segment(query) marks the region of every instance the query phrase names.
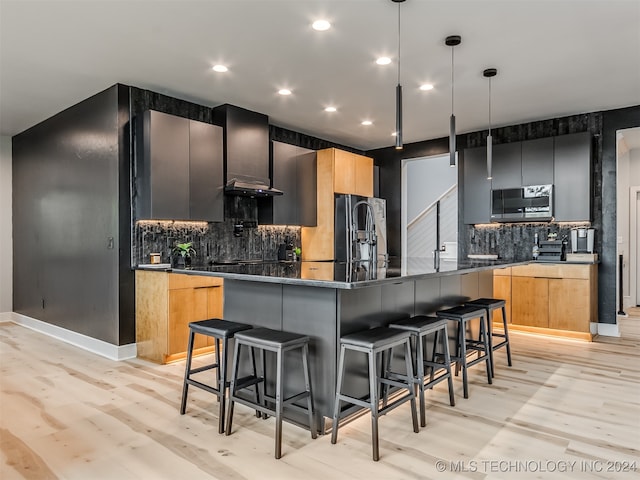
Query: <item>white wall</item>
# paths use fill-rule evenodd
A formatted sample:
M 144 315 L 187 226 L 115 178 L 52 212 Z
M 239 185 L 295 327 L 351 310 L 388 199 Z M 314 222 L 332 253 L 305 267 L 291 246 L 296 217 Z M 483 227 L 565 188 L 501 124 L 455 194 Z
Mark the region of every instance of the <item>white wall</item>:
M 13 270 L 12 253 L 13 249 L 12 240 L 12 160 L 11 137 L 5 136 L 0 136 L 0 252 L 3 252 L 3 260 L 0 269 L 0 312 L 11 312 L 13 308 L 12 298 L 13 294 Z

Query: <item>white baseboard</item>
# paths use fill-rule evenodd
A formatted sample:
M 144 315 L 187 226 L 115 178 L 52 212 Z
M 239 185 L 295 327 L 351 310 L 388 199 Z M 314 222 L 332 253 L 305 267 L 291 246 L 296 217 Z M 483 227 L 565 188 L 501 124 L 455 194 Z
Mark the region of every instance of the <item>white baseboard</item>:
M 620 333 L 618 324 L 597 323 L 597 334 L 603 336 L 616 337 L 620 337 Z
M 115 361 L 125 360 L 136 357 L 137 353 L 136 343 L 119 346 L 115 345 L 75 332 L 14 312 L 7 312 L 5 313 L 0 313 L 0 321 L 11 321 L 17 324 L 83 349 Z

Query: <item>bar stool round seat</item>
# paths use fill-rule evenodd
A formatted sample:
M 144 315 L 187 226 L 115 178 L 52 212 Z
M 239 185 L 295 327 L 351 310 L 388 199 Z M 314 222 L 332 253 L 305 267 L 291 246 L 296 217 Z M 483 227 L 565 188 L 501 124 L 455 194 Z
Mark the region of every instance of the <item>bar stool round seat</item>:
M 491 357 L 488 339 L 488 330 L 486 309 L 482 307 L 460 305 L 458 306 L 436 312 L 436 317 L 456 321 L 457 323 L 457 343 L 455 355 L 452 355 L 452 360 L 456 360 L 456 373 L 460 370 L 462 370 L 464 398 L 468 398 L 468 368 L 480 362 L 485 362 L 487 375 L 488 383 L 492 385 L 491 362 Z M 466 333 L 469 322 L 479 318 L 480 327 L 479 340 L 468 338 Z M 467 355 L 468 351 L 478 351 L 478 357 L 472 360 L 467 360 Z
M 217 396 L 219 403 L 218 432 L 223 434 L 224 430 L 226 395 L 228 381 L 226 355 L 229 341 L 236 333 L 251 329 L 252 325 L 215 318 L 189 323 L 189 336 L 187 350 L 187 356 L 180 411 L 181 415 L 185 414 L 189 385 L 194 386 Z M 210 364 L 193 369 L 191 367 L 195 333 L 213 338 L 215 342 L 215 362 Z M 215 368 L 217 375 L 217 380 L 214 386 L 193 379 L 191 375 Z
M 426 426 L 425 389 L 426 390 L 447 379 L 448 383 L 450 405 L 455 407 L 455 402 L 447 328 L 448 320 L 434 317 L 420 315 L 390 323 L 390 328 L 410 331 L 412 338 L 412 359 L 415 365 L 414 370 L 415 375 L 414 380 L 419 392 L 420 416 L 420 423 L 422 427 Z M 434 334 L 431 357 L 428 361 L 425 356 L 427 347 L 426 336 Z M 425 367 L 429 368 L 429 379 L 425 384 Z M 438 341 L 440 339 L 441 353 L 437 353 Z M 436 377 L 435 374 L 441 369 L 445 372 Z M 435 361 L 440 357 L 442 361 Z
M 229 404 L 225 432 L 226 436 L 231 433 L 234 409 L 234 403 L 240 403 L 250 407 L 263 414 L 265 419 L 268 415 L 275 417 L 276 424 L 275 443 L 275 458 L 279 459 L 282 455 L 282 431 L 283 411 L 285 406 L 298 410 L 304 411 L 308 416 L 310 433 L 313 439 L 317 437 L 314 415 L 314 411 L 309 362 L 309 337 L 304 335 L 265 328 L 254 328 L 254 329 L 237 333 L 235 337 L 235 343 L 232 372 L 229 391 Z M 299 350 L 301 356 L 304 379 L 304 390 L 285 398 L 285 357 L 285 352 Z M 242 347 L 248 347 L 252 362 L 255 358 L 254 350 L 259 350 L 262 354 L 262 370 L 261 375 L 255 374 L 245 378 L 238 378 L 240 358 Z M 275 395 L 268 395 L 266 391 L 266 368 L 264 351 L 276 353 L 276 370 Z M 243 390 L 252 386 L 261 386 L 254 401 L 239 394 Z M 301 407 L 293 402 L 306 399 L 307 407 Z
M 488 298 L 480 298 L 465 303 L 467 306 L 482 307 L 486 309 L 489 335 L 489 343 L 491 356 L 492 376 L 495 376 L 495 365 L 493 353 L 496 349 L 506 348 L 508 367 L 512 366 L 511 350 L 510 345 L 506 312 L 506 302 L 504 299 Z M 494 310 L 501 310 L 503 326 L 503 333 L 494 333 L 493 326 L 492 315 Z M 494 336 L 503 339 L 496 344 L 493 340 Z
M 340 340 L 340 353 L 338 367 L 338 374 L 333 417 L 331 443 L 336 444 L 341 412 L 340 403 L 343 402 L 369 409 L 371 413 L 372 423 L 372 454 L 374 462 L 379 460 L 378 417 L 408 401 L 410 402 L 414 433 L 419 431 L 417 417 L 415 395 L 413 384 L 413 372 L 410 343 L 411 331 L 382 327 L 372 328 L 343 336 Z M 345 363 L 345 354 L 347 350 L 363 353 L 367 355 L 368 366 L 369 394 L 361 398 L 357 398 L 342 393 L 345 371 L 348 367 Z M 404 356 L 406 368 L 406 376 L 400 378 L 392 377 L 386 368 L 378 369 L 378 355 L 386 353 L 390 355 L 393 347 L 404 345 Z M 385 403 L 381 406 L 379 390 L 382 385 L 396 387 L 408 390 L 405 394 L 398 397 L 390 404 Z

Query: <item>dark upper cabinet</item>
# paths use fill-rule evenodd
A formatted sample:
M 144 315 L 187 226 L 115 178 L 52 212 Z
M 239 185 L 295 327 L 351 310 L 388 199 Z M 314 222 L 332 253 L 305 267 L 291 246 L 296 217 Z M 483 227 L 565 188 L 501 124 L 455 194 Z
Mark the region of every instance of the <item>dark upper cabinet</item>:
M 465 224 L 490 223 L 490 206 L 491 200 L 490 195 L 491 181 L 487 179 L 486 148 L 480 146 L 479 148 L 465 149 L 463 153 L 463 220 Z
M 223 221 L 224 213 L 223 155 L 222 150 L 222 141 L 223 133 L 221 127 L 201 122 L 189 120 L 189 144 L 190 148 L 189 163 L 189 216 L 190 220 Z
M 223 221 L 223 200 L 222 129 L 214 125 L 207 124 L 155 111 L 148 110 L 136 119 L 136 219 L 155 219 Z
M 464 224 L 485 223 L 489 221 L 491 204 L 490 189 L 501 189 L 532 185 L 554 184 L 553 215 L 555 221 L 591 221 L 591 135 L 587 132 L 497 145 L 493 147 L 492 182 L 486 182 L 486 151 L 484 147 L 464 150 L 464 204 Z
M 315 151 L 284 143 L 273 141 L 271 145 L 272 173 L 273 187 L 284 192 L 282 196 L 263 198 L 258 198 L 258 222 L 262 224 L 316 226 L 316 169 Z
M 492 172 L 491 189 L 499 189 L 512 188 L 521 186 L 522 178 L 521 157 L 522 159 L 522 146 L 521 142 L 515 142 L 513 143 L 499 144 L 493 146 Z
M 554 216 L 556 221 L 591 221 L 591 135 L 587 132 L 582 133 L 565 135 L 554 137 Z
M 539 139 L 526 141 L 522 142 L 522 186 L 535 185 L 545 185 L 554 183 L 553 173 L 554 167 L 554 141 L 553 137 L 549 137 Z

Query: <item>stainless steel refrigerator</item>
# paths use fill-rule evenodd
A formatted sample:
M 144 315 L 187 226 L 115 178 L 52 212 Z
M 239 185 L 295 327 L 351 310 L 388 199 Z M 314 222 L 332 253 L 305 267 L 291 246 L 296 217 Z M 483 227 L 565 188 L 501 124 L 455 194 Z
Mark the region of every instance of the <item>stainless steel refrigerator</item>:
M 386 200 L 373 197 L 365 197 L 354 195 L 335 195 L 335 260 L 339 262 L 355 262 L 370 263 L 375 267 L 386 267 L 387 251 Z

